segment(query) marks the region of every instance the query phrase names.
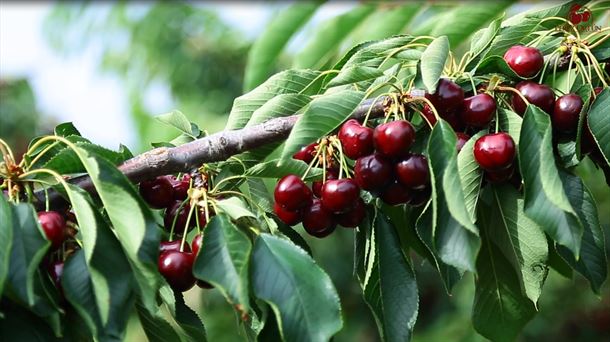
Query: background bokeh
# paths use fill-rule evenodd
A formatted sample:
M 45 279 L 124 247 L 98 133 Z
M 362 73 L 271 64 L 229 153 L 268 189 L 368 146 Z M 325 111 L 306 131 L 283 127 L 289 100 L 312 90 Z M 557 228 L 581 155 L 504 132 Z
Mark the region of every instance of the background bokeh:
M 0 2 L 0 136 L 21 152 L 33 136 L 50 132 L 58 122 L 72 121 L 84 136 L 101 145 L 115 149 L 121 142 L 137 153 L 150 148 L 150 143 L 169 139 L 176 133 L 155 121 L 152 116 L 179 109 L 206 131 L 214 132 L 222 129 L 234 98 L 243 93 L 244 71 L 250 47 L 277 12 L 292 4 L 285 2 L 205 2 L 163 4 L 154 2 L 69 4 Z M 605 284 L 601 298 L 594 295 L 583 278 L 576 274 L 570 279 L 551 271 L 539 304 L 540 313 L 526 327 L 520 340 L 587 341 L 610 339 L 610 287 Z M 457 285 L 453 294 L 448 296 L 434 270 L 414 255 L 420 291 L 420 314 L 415 330 L 414 341 L 476 341 L 484 339 L 474 332 L 470 319 L 474 289 L 472 275 L 467 276 Z M 353 232 L 342 230 L 325 240 L 309 240 L 316 259 L 331 276 L 341 296 L 345 324 L 336 341 L 376 341 L 378 337 L 373 318 L 363 300 L 359 286 L 352 273 Z M 187 300 L 203 317 L 211 341 L 232 341 L 240 339 L 235 323 L 237 318 L 217 290 L 204 291 L 197 288 L 187 292 Z M 330 2 L 321 6 L 302 30 L 289 41 L 286 50 L 271 67 L 271 73 L 291 67 L 294 58 L 305 48 L 318 27 L 338 16 L 351 13 L 358 4 L 354 2 Z M 610 223 L 610 192 L 601 173 L 587 159 L 576 171 L 584 177 L 596 197 L 607 240 Z M 334 53 L 345 50 L 356 43 L 374 36 L 377 23 L 385 18 L 382 12 L 368 15 Z M 427 3 L 410 3 L 417 15 L 410 25 L 401 28 L 402 33 L 420 30 L 418 24 L 455 6 L 457 2 L 437 3 L 433 6 Z M 511 15 L 533 7 L 552 5 L 546 2 L 505 5 L 501 8 Z M 143 335 L 134 316 L 127 340 L 141 340 Z

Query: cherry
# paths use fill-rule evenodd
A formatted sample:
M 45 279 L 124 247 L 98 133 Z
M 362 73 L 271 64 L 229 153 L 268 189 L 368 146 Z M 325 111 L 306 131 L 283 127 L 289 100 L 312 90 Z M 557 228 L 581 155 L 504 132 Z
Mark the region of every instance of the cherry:
M 488 134 L 481 137 L 475 142 L 474 149 L 474 157 L 477 162 L 484 170 L 491 171 L 495 171 L 505 169 L 511 166 L 516 155 L 515 143 L 510 135 L 504 132 L 498 132 L 500 133 Z
M 519 83 L 515 87 L 530 103 L 537 106 L 550 115 L 554 108 L 555 98 L 552 89 L 546 85 L 537 83 L 530 81 L 523 81 Z M 523 115 L 526 109 L 526 105 L 519 95 L 513 94 L 512 101 L 513 107 L 518 115 Z
M 407 203 L 412 200 L 412 190 L 407 187 L 399 182 L 395 181 L 391 183 L 381 192 L 380 197 L 382 201 L 390 205 L 398 205 Z
M 46 237 L 51 243 L 51 248 L 55 249 L 59 248 L 66 238 L 65 227 L 66 229 L 66 223 L 63 217 L 58 212 L 54 211 L 47 211 L 43 212 L 38 212 L 38 221 L 41 226 Z
M 328 236 L 335 230 L 336 226 L 334 219 L 333 214 L 324 208 L 320 199 L 314 199 L 310 207 L 304 210 L 303 226 L 308 234 L 320 238 Z
M 171 206 L 166 209 L 164 219 L 164 226 L 167 231 L 171 231 L 171 228 L 175 217 L 177 216 L 174 231 L 177 234 L 183 234 L 185 230 L 190 210 L 190 204 L 188 203 L 184 204 L 181 209 L 180 207 L 182 203 L 181 201 L 175 201 Z M 194 214 L 198 214 L 199 223 L 200 227 L 204 227 L 207 222 L 204 213 L 199 210 L 194 210 Z M 190 219 L 188 228 L 189 232 L 197 223 L 194 216 Z
M 431 102 L 441 116 L 446 113 L 454 112 L 461 108 L 464 97 L 464 93 L 462 88 L 451 80 L 442 78 L 439 81 L 435 94 L 430 94 L 426 93 L 425 97 Z
M 354 160 L 360 157 L 372 154 L 374 149 L 373 136 L 373 129 L 362 125 L 355 119 L 351 119 L 344 123 L 338 133 L 338 137 L 341 143 L 345 155 L 349 158 Z
M 455 134 L 457 135 L 456 147 L 459 154 L 465 144 L 470 138 L 470 136 L 464 133 L 460 132 L 459 132 Z
M 357 201 L 356 206 L 351 210 L 345 213 L 337 215 L 336 219 L 339 224 L 344 227 L 349 228 L 354 228 L 358 226 L 362 221 L 366 215 L 366 207 L 364 202 L 361 197 Z
M 175 240 L 171 241 L 162 241 L 160 244 L 159 248 L 160 254 L 161 254 L 168 251 L 178 251 L 180 250 L 181 240 Z M 189 244 L 185 244 L 184 247 L 184 251 L 187 252 L 191 252 Z
M 280 179 L 275 189 L 274 194 L 275 201 L 288 210 L 294 211 L 310 205 L 312 198 L 312 192 L 302 180 L 297 175 L 289 174 Z
M 191 248 L 194 256 L 197 256 L 201 248 L 203 240 L 203 236 L 202 234 L 198 234 L 192 239 L 191 244 Z M 187 246 L 186 244 L 185 247 Z
M 437 121 L 436 117 L 433 112 L 429 105 L 426 103 L 424 105 L 422 110 L 421 113 L 426 120 L 427 121 L 428 121 L 431 126 L 434 126 L 435 125 Z
M 294 154 L 292 158 L 295 159 L 300 160 L 308 164 L 312 162 L 315 156 L 316 152 L 316 148 L 318 145 L 318 143 L 313 143 L 303 147 L 297 152 Z
M 158 209 L 167 208 L 172 204 L 174 197 L 174 188 L 170 176 L 160 176 L 154 179 L 140 182 L 139 191 L 144 200 L 153 208 Z
M 174 199 L 180 201 L 185 200 L 188 196 L 188 191 L 190 187 L 190 183 L 191 177 L 189 174 L 184 174 L 180 180 L 172 176 L 171 175 L 170 182 L 172 185 L 174 193 Z
M 278 217 L 281 221 L 288 225 L 293 226 L 301 222 L 303 218 L 302 210 L 292 211 L 286 209 L 280 205 L 276 202 L 274 205 L 274 211 Z
M 566 133 L 574 132 L 578 125 L 579 117 L 581 111 L 584 104 L 582 99 L 580 96 L 571 93 L 562 96 L 557 99 L 555 103 L 554 110 L 551 116 L 553 127 L 558 131 Z
M 381 189 L 392 177 L 392 165 L 390 161 L 386 159 L 383 155 L 377 153 L 359 158 L 356 162 L 354 168 L 354 178 L 357 184 L 364 190 L 373 191 Z
M 376 127 L 374 131 L 374 144 L 377 151 L 389 157 L 401 157 L 407 155 L 411 146 L 415 140 L 415 131 L 410 122 L 403 120 L 394 121 L 382 124 Z
M 542 53 L 536 48 L 517 45 L 508 49 L 504 55 L 504 59 L 513 71 L 518 75 L 525 78 L 531 77 L 537 74 L 542 68 L 544 64 L 544 59 Z
M 408 157 L 398 162 L 395 166 L 396 174 L 399 182 L 412 189 L 421 189 L 427 186 L 430 181 L 429 167 L 425 156 L 420 154 L 413 154 Z
M 175 290 L 182 292 L 187 291 L 195 285 L 196 280 L 192 273 L 192 269 L 194 260 L 194 256 L 191 252 L 168 251 L 163 253 L 159 256 L 158 265 L 159 272 L 162 274 L 170 286 Z
M 464 99 L 463 105 L 460 114 L 461 121 L 462 121 L 467 125 L 472 127 L 481 128 L 486 127 L 490 123 L 494 116 L 496 109 L 496 103 L 493 97 L 485 93 L 481 93 Z
M 356 182 L 352 179 L 346 179 L 330 180 L 323 184 L 321 202 L 323 207 L 329 212 L 338 214 L 346 212 L 352 209 L 355 205 L 360 194 L 360 190 Z
M 600 94 L 603 89 L 602 87 L 597 87 L 593 89 L 596 96 Z M 610 63 L 608 63 L 607 66 L 610 65 Z
M 321 180 L 316 181 L 312 182 L 312 190 L 313 194 L 317 197 L 320 198 L 322 193 L 322 189 L 324 182 Z M 326 173 L 326 180 L 329 180 L 338 179 L 339 175 L 339 170 L 335 168 L 327 168 Z
M 514 165 L 512 165 L 508 167 L 509 168 L 493 171 L 485 171 L 485 179 L 491 183 L 501 183 L 505 182 L 510 179 L 513 175 L 514 171 Z
M 412 196 L 411 198 L 408 202 L 409 205 L 413 207 L 418 207 L 427 203 L 430 198 L 431 194 L 431 189 L 430 187 L 426 187 L 426 188 L 418 190 L 414 190 L 410 192 Z

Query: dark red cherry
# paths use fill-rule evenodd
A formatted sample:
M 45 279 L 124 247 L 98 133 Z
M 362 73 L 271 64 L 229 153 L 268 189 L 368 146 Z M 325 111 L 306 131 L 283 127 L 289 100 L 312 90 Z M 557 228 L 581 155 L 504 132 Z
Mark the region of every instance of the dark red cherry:
M 398 205 L 407 203 L 411 201 L 412 197 L 412 190 L 407 187 L 399 182 L 395 181 L 391 183 L 381 192 L 380 197 L 385 204 L 394 205 Z
M 437 120 L 432 110 L 427 103 L 424 105 L 422 110 L 421 113 L 427 122 L 432 126 L 433 126 L 436 124 Z
M 603 89 L 602 87 L 597 87 L 595 88 L 594 89 L 594 93 L 596 96 L 600 94 Z M 609 64 L 610 66 L 610 63 L 605 64 L 608 66 Z
M 551 116 L 553 128 L 560 132 L 569 133 L 574 132 L 578 126 L 579 116 L 580 113 L 584 104 L 582 98 L 575 94 L 567 94 L 558 98 L 555 103 L 554 110 Z
M 191 252 L 170 251 L 163 253 L 159 256 L 158 265 L 159 272 L 161 273 L 172 288 L 177 291 L 183 292 L 188 290 L 194 286 L 196 281 L 192 273 L 192 269 L 194 260 L 194 256 Z
M 336 229 L 336 224 L 332 213 L 324 208 L 320 199 L 314 199 L 310 207 L 304 210 L 303 226 L 308 234 L 320 238 L 330 235 Z
M 433 104 L 437 111 L 442 117 L 444 113 L 455 112 L 461 108 L 464 97 L 464 92 L 461 87 L 449 79 L 441 78 L 439 81 L 435 94 L 430 94 L 426 93 L 425 97 Z
M 46 237 L 51 243 L 51 248 L 56 249 L 60 247 L 66 238 L 66 224 L 64 219 L 61 214 L 55 211 L 46 211 L 44 212 L 37 212 L 38 220 Z
M 191 177 L 189 174 L 184 174 L 181 179 L 178 179 L 172 176 L 171 175 L 170 181 L 172 185 L 174 192 L 174 199 L 180 201 L 185 200 L 188 196 L 188 191 L 190 187 L 190 183 Z
M 399 120 L 382 124 L 376 127 L 374 131 L 374 141 L 376 150 L 383 155 L 390 157 L 400 157 L 405 156 L 409 153 L 409 149 L 415 140 L 415 131 L 411 123 L 405 120 Z
M 457 112 L 452 112 L 445 114 L 441 117 L 448 122 L 455 132 L 456 131 L 462 131 L 466 128 L 464 123 Z
M 523 81 L 518 83 L 515 88 L 531 103 L 537 106 L 548 114 L 551 114 L 554 108 L 555 98 L 554 94 L 551 88 L 544 84 L 540 84 L 530 81 Z M 513 94 L 512 99 L 512 104 L 516 113 L 523 115 L 526 109 L 526 103 L 517 94 Z
M 354 178 L 357 184 L 363 189 L 369 191 L 373 191 L 381 189 L 384 186 L 392 179 L 392 163 L 379 153 L 369 155 L 359 158 L 356 162 L 354 168 Z
M 323 184 L 324 182 L 321 180 L 316 181 L 312 182 L 312 191 L 315 196 L 319 198 L 321 197 Z M 329 180 L 338 179 L 339 175 L 339 170 L 335 168 L 331 168 L 326 170 L 326 180 Z
M 366 207 L 364 202 L 360 197 L 357 201 L 356 206 L 351 210 L 345 213 L 336 216 L 337 222 L 342 226 L 348 228 L 354 228 L 358 226 L 362 221 L 366 215 Z
M 411 198 L 408 202 L 408 206 L 409 205 L 413 207 L 418 207 L 427 203 L 431 196 L 431 187 L 427 187 L 419 190 L 415 190 L 411 191 Z
M 496 103 L 493 97 L 485 93 L 481 93 L 474 96 L 469 97 L 464 100 L 460 116 L 462 122 L 469 126 L 479 128 L 483 128 L 489 125 L 495 114 L 496 108 Z
M 274 205 L 274 211 L 278 217 L 281 221 L 288 225 L 293 226 L 301 222 L 303 218 L 302 209 L 295 211 L 291 211 L 284 208 L 276 202 Z
M 464 133 L 460 132 L 459 132 L 455 134 L 457 135 L 456 147 L 458 152 L 459 153 L 465 144 L 470 138 L 470 136 Z
M 506 62 L 516 74 L 522 77 L 527 78 L 534 76 L 541 70 L 544 64 L 544 59 L 542 53 L 536 48 L 517 45 L 508 49 L 504 55 L 504 59 Z
M 171 229 L 174 219 L 176 220 L 174 231 L 174 233 L 179 234 L 183 234 L 185 230 L 189 215 L 190 209 L 190 204 L 188 203 L 184 204 L 181 209 L 180 207 L 182 202 L 176 200 L 170 207 L 166 209 L 164 216 L 164 226 L 167 231 L 171 231 Z M 194 210 L 192 214 L 197 214 L 198 216 L 200 227 L 204 227 L 207 222 L 204 214 L 199 210 Z M 193 227 L 196 227 L 197 222 L 195 216 L 193 215 L 188 223 L 189 223 L 188 228 L 189 232 Z
M 512 165 L 508 167 L 508 168 L 500 170 L 494 171 L 485 171 L 485 179 L 491 183 L 502 183 L 508 181 L 513 176 L 514 170 L 514 165 Z
M 474 149 L 474 157 L 477 162 L 484 170 L 491 171 L 495 171 L 505 169 L 511 166 L 516 155 L 515 143 L 510 135 L 500 131 L 499 133 L 489 134 L 482 136 L 475 142 Z
M 160 176 L 154 179 L 140 182 L 139 191 L 143 199 L 147 202 L 150 207 L 157 209 L 165 208 L 171 205 L 174 200 L 174 190 L 170 176 Z
M 197 256 L 201 248 L 203 240 L 203 236 L 202 234 L 198 234 L 192 239 L 191 244 L 191 249 L 194 256 Z
M 313 143 L 303 147 L 297 152 L 293 155 L 293 159 L 295 159 L 303 161 L 308 164 L 312 162 L 315 156 L 316 152 L 316 148 L 318 145 L 318 143 Z
M 395 166 L 395 171 L 399 182 L 412 189 L 421 189 L 427 186 L 430 181 L 430 176 L 428 163 L 426 157 L 420 154 L 413 154 L 408 157 L 398 162 Z
M 330 180 L 323 184 L 321 202 L 323 207 L 328 211 L 335 214 L 347 212 L 355 206 L 356 202 L 360 195 L 360 190 L 356 182 L 352 179 L 345 179 Z
M 288 210 L 293 211 L 306 207 L 311 204 L 312 196 L 312 192 L 302 180 L 297 175 L 289 174 L 280 179 L 275 188 L 274 195 L 275 201 Z
M 374 149 L 373 136 L 373 129 L 362 125 L 358 121 L 351 119 L 344 123 L 338 133 L 338 137 L 341 143 L 343 149 L 343 153 L 349 158 L 354 160 L 360 157 L 372 154 Z
M 167 241 L 162 241 L 160 244 L 159 248 L 160 254 L 161 254 L 168 251 L 178 251 L 180 250 L 181 240 L 177 239 L 179 240 Z M 190 252 L 191 250 L 189 245 L 185 243 L 184 247 L 184 251 L 186 252 Z

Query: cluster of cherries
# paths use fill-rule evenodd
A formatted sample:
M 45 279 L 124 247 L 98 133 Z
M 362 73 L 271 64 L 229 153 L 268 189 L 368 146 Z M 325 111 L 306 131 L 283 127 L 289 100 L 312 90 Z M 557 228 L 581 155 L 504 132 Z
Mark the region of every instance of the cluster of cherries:
M 198 225 L 203 228 L 207 222 L 205 213 L 202 208 L 196 208 L 192 210 L 188 198 L 188 191 L 191 187 L 191 178 L 189 174 L 185 174 L 179 179 L 172 175 L 160 176 L 154 179 L 141 182 L 139 187 L 140 194 L 150 207 L 157 209 L 165 209 L 164 216 L 164 227 L 171 237 L 181 237 Z M 161 242 L 159 248 L 158 270 L 174 290 L 183 292 L 188 290 L 196 284 L 203 288 L 212 288 L 209 283 L 196 279 L 193 275 L 192 270 L 195 258 L 202 246 L 203 237 L 201 233 L 194 235 L 190 245 L 182 242 L 182 238 Z M 208 217 L 213 216 L 214 212 L 208 209 Z M 193 215 L 189 218 L 192 211 Z

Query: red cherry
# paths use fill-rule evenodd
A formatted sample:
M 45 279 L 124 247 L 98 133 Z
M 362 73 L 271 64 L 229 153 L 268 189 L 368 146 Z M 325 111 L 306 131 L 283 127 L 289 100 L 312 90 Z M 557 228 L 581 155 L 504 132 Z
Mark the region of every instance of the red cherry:
M 542 53 L 536 48 L 517 45 L 518 46 L 513 46 L 506 51 L 504 58 L 506 62 L 517 75 L 527 78 L 536 75 L 542 68 L 544 64 L 544 59 Z
M 364 190 L 371 191 L 379 190 L 388 183 L 392 176 L 392 163 L 379 153 L 374 154 L 362 157 L 357 160 L 354 167 L 354 178 L 357 184 Z
M 164 277 L 168 283 L 174 290 L 182 292 L 186 291 L 193 287 L 196 281 L 192 273 L 194 258 L 193 254 L 189 252 L 171 251 L 160 254 L 158 262 L 158 267 L 159 271 Z
M 455 134 L 457 135 L 456 147 L 458 152 L 459 153 L 465 144 L 470 138 L 470 136 L 464 133 L 460 132 L 459 132 Z
M 291 211 L 284 208 L 276 202 L 274 205 L 274 211 L 280 220 L 286 224 L 292 226 L 296 225 L 302 221 L 303 217 L 302 209 L 295 211 Z
M 554 109 L 555 98 L 552 89 L 546 85 L 537 83 L 530 81 L 523 81 L 519 83 L 515 87 L 530 103 L 537 106 L 550 115 Z M 513 94 L 512 101 L 513 109 L 514 107 L 516 114 L 523 115 L 526 109 L 526 105 L 519 95 Z
M 191 249 L 194 256 L 197 256 L 201 248 L 203 240 L 203 234 L 198 234 L 192 239 L 191 244 Z M 186 244 L 185 247 L 187 246 Z
M 380 197 L 385 204 L 394 205 L 398 205 L 407 203 L 412 200 L 412 190 L 397 181 L 392 182 L 381 192 Z
M 190 204 L 186 203 L 181 209 L 180 207 L 182 202 L 176 200 L 170 207 L 166 209 L 164 217 L 164 226 L 167 231 L 171 231 L 171 228 L 175 217 L 177 216 L 174 231 L 174 233 L 182 235 L 184 233 L 190 210 Z M 194 214 L 198 214 L 199 223 L 200 227 L 204 227 L 207 222 L 204 214 L 199 210 L 194 210 Z M 188 230 L 190 231 L 193 227 L 196 227 L 197 222 L 195 216 L 192 216 L 189 222 Z
M 441 117 L 448 122 L 455 132 L 456 131 L 463 131 L 465 128 L 464 122 L 460 119 L 460 117 L 457 113 L 453 112 L 447 114 L 445 114 Z
M 411 199 L 408 201 L 408 205 L 412 206 L 413 207 L 418 207 L 427 203 L 431 196 L 431 190 L 430 186 L 420 190 L 415 190 L 411 191 L 411 195 L 412 195 Z
M 174 199 L 180 201 L 185 200 L 188 196 L 188 191 L 190 187 L 190 183 L 191 177 L 189 174 L 184 174 L 180 180 L 170 175 L 170 182 L 172 185 L 174 192 Z
M 425 97 L 433 104 L 440 116 L 446 113 L 458 111 L 461 108 L 464 97 L 464 93 L 462 88 L 451 80 L 442 78 L 439 81 L 435 94 L 430 94 L 426 93 Z
M 330 180 L 323 184 L 321 201 L 324 208 L 331 213 L 343 213 L 349 211 L 355 206 L 356 202 L 360 195 L 360 190 L 356 182 L 352 179 L 340 179 L 336 180 Z
M 181 240 L 175 240 L 171 241 L 162 241 L 160 244 L 159 248 L 160 254 L 161 254 L 168 251 L 178 251 L 180 250 Z M 184 251 L 186 252 L 190 252 L 191 250 L 189 245 L 185 243 L 184 247 Z
M 299 151 L 294 154 L 292 158 L 294 159 L 301 160 L 304 162 L 308 164 L 312 162 L 315 156 L 316 152 L 316 148 L 318 145 L 318 143 L 313 143 L 306 146 L 302 147 Z
M 302 180 L 297 175 L 289 174 L 280 179 L 275 189 L 274 194 L 275 201 L 288 210 L 294 211 L 310 205 L 312 198 L 312 192 Z
M 160 176 L 154 179 L 140 182 L 139 189 L 140 194 L 150 207 L 157 209 L 166 208 L 172 204 L 174 200 L 174 189 L 171 180 L 168 176 Z
M 426 102 L 426 105 L 425 103 L 421 112 L 422 114 L 432 127 L 433 126 L 435 125 L 437 121 L 436 117 L 433 112 L 429 105 Z
M 485 179 L 491 183 L 502 183 L 508 181 L 513 176 L 514 170 L 514 165 L 512 165 L 508 167 L 508 168 L 500 170 L 494 171 L 485 171 Z
M 582 98 L 575 94 L 567 94 L 558 98 L 555 103 L 554 110 L 551 116 L 553 127 L 558 131 L 566 133 L 574 132 L 578 126 L 579 116 L 584 104 Z
M 597 87 L 593 89 L 596 96 L 600 94 L 603 89 L 602 87 Z M 605 64 L 608 66 L 609 64 L 610 66 L 610 63 Z
M 38 221 L 41 226 L 46 237 L 51 243 L 51 248 L 56 249 L 60 247 L 66 238 L 66 231 L 65 233 L 66 224 L 64 218 L 58 212 L 54 211 L 47 211 L 43 212 L 38 212 Z
M 395 166 L 395 171 L 399 182 L 412 189 L 421 189 L 427 186 L 430 181 L 429 167 L 425 156 L 420 154 L 413 154 L 408 157 L 398 162 Z
M 377 151 L 388 157 L 401 157 L 407 155 L 411 146 L 415 140 L 415 131 L 410 122 L 403 120 L 400 120 L 378 125 L 374 131 L 374 141 Z
M 303 226 L 308 234 L 320 238 L 328 236 L 335 230 L 336 224 L 334 220 L 333 214 L 324 208 L 320 199 L 314 199 L 311 206 L 304 211 Z
M 337 215 L 336 219 L 339 224 L 344 227 L 349 228 L 354 228 L 358 226 L 362 221 L 366 215 L 366 207 L 364 202 L 361 197 L 357 201 L 356 206 L 351 210 L 345 213 Z
M 468 126 L 479 128 L 484 128 L 490 123 L 494 116 L 496 109 L 496 103 L 493 97 L 486 93 L 483 93 L 464 99 L 463 106 L 460 115 L 461 120 Z
M 515 143 L 510 135 L 500 131 L 499 133 L 489 134 L 482 136 L 475 142 L 474 149 L 474 156 L 476 161 L 484 170 L 491 171 L 495 171 L 505 169 L 511 166 L 516 155 Z
M 321 197 L 323 184 L 324 183 L 321 179 L 312 183 L 312 191 L 315 196 L 319 198 Z M 329 180 L 338 179 L 339 175 L 339 171 L 335 168 L 330 168 L 326 170 L 326 180 Z
M 358 121 L 351 119 L 344 123 L 339 131 L 338 136 L 342 146 L 344 154 L 349 158 L 354 160 L 360 157 L 368 155 L 372 153 L 374 149 L 373 140 L 373 129 L 361 125 Z

